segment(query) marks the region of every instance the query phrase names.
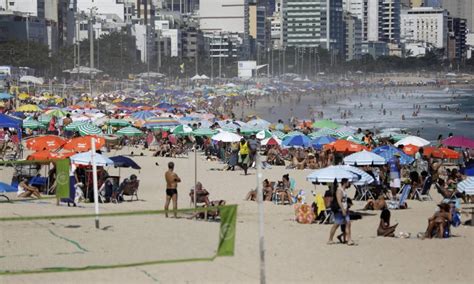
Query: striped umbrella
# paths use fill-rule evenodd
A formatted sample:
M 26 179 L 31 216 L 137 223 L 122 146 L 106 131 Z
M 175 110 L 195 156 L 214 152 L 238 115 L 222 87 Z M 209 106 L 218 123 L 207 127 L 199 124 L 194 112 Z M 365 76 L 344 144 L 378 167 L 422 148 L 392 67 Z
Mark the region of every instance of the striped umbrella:
M 51 116 L 60 117 L 65 117 L 67 114 L 68 113 L 63 110 L 59 109 L 55 109 L 51 110 L 46 112 L 46 113 Z
M 87 124 L 86 122 L 82 121 L 75 121 L 71 123 L 65 127 L 65 130 L 70 131 L 77 131 L 79 126 L 86 124 Z
M 128 136 L 139 136 L 143 135 L 143 132 L 136 128 L 131 126 L 130 126 L 123 128 L 116 132 L 117 135 Z
M 86 123 L 86 124 L 79 125 L 77 128 L 81 136 L 92 135 L 97 135 L 102 134 L 102 130 L 98 127 L 95 125 L 90 123 Z
M 119 126 L 121 127 L 128 126 L 131 124 L 127 121 L 122 119 L 111 119 L 106 123 L 112 126 Z
M 335 136 L 338 138 L 343 138 L 351 136 L 354 132 L 352 131 L 339 130 L 335 132 Z
M 195 130 L 191 133 L 195 136 L 205 136 L 210 137 L 216 134 L 217 132 L 218 131 L 207 128 L 200 128 Z
M 309 136 L 314 139 L 314 138 L 324 136 L 334 136 L 336 135 L 336 131 L 332 129 L 328 128 L 323 128 L 315 132 L 312 132 Z
M 292 131 L 283 136 L 283 139 L 287 139 L 285 138 L 295 136 L 305 135 L 301 132 L 297 131 Z
M 474 195 L 474 177 L 468 177 L 467 179 L 459 183 L 458 182 L 457 189 L 459 192 L 463 192 L 467 195 Z
M 47 114 L 42 114 L 44 115 L 39 116 L 38 121 L 44 125 L 48 125 L 51 120 L 52 116 Z
M 149 111 L 137 111 L 139 112 L 134 112 L 131 116 L 136 119 L 138 119 L 145 120 L 156 116 L 155 114 Z
M 256 138 L 261 140 L 269 138 L 273 136 L 273 133 L 268 130 L 263 130 L 261 131 L 256 134 Z
M 280 139 L 284 139 L 283 138 L 285 135 L 286 134 L 282 132 L 277 130 L 278 131 L 274 131 L 272 132 L 274 136 L 275 136 Z
M 33 129 L 44 128 L 44 124 L 43 126 L 41 123 L 36 120 L 32 119 L 27 119 L 23 121 L 23 128 L 26 129 Z
M 176 135 L 185 135 L 189 134 L 193 132 L 193 129 L 190 127 L 186 125 L 179 125 L 172 129 L 171 132 Z
M 156 117 L 146 120 L 145 125 L 145 127 L 153 129 L 160 128 L 168 127 L 168 128 L 180 125 L 180 123 L 176 120 L 172 118 L 164 117 Z

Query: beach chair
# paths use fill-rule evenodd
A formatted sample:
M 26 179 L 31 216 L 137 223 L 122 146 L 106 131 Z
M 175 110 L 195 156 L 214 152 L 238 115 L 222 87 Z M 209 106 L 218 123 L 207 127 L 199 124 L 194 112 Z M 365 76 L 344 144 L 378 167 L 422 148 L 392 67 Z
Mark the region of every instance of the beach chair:
M 432 184 L 432 178 L 431 176 L 427 176 L 423 184 L 423 187 L 414 189 L 415 191 L 413 195 L 413 199 L 418 199 L 421 201 L 425 200 L 426 199 L 431 201 L 433 200 L 429 192 L 431 192 L 430 191 Z
M 358 192 L 357 197 L 359 198 L 355 199 L 359 201 L 364 200 L 371 199 L 375 199 L 370 189 L 367 185 L 363 185 L 361 186 L 355 186 L 357 192 Z
M 132 202 L 134 197 L 136 197 L 137 202 L 139 200 L 138 198 L 139 180 L 134 180 L 136 181 L 130 181 L 124 184 L 122 188 L 120 190 L 120 195 L 122 198 L 123 200 L 123 196 L 131 196 L 130 202 L 131 200 Z
M 453 200 L 457 199 L 456 192 L 457 191 L 453 191 L 451 195 L 450 196 L 446 196 L 441 187 L 438 183 L 435 183 L 435 188 L 436 188 L 438 193 L 443 197 L 443 201 L 445 200 L 449 202 L 451 200 Z
M 409 194 L 411 190 L 411 185 L 407 184 L 405 184 L 402 188 L 401 194 L 399 200 L 400 201 L 388 201 L 387 204 L 388 208 L 391 209 L 399 209 L 403 208 L 405 203 L 408 198 Z

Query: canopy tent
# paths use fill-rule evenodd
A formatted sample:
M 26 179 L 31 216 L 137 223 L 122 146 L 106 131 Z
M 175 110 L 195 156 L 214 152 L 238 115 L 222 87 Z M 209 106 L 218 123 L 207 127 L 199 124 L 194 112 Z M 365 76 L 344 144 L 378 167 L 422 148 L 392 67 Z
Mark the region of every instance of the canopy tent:
M 0 113 L 0 127 L 3 128 L 14 128 L 17 132 L 18 137 L 21 141 L 22 133 L 22 129 L 21 131 L 22 125 L 22 120 L 20 120 L 16 119 L 4 114 Z

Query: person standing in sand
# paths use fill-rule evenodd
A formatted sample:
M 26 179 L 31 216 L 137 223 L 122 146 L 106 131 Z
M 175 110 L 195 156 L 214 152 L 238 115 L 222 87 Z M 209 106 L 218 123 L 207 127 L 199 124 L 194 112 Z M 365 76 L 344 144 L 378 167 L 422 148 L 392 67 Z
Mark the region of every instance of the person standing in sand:
M 174 217 L 177 218 L 177 201 L 178 197 L 177 186 L 180 181 L 181 183 L 181 179 L 178 176 L 174 171 L 174 163 L 169 161 L 168 166 L 168 172 L 167 170 L 165 174 L 166 186 L 166 195 L 165 212 L 165 216 L 168 217 L 168 214 L 169 204 L 171 200 L 173 201 L 173 205 Z

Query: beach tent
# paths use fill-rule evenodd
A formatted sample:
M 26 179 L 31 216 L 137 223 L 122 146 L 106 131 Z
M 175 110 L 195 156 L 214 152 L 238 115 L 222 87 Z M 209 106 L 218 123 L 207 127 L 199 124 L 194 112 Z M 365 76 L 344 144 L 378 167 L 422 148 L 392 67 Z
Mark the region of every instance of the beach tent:
M 386 162 L 385 158 L 374 153 L 367 151 L 363 150 L 363 151 L 355 153 L 345 157 L 343 160 L 346 165 L 360 166 L 369 165 L 382 165 L 386 164 Z
M 21 141 L 22 133 L 22 129 L 21 131 L 22 125 L 22 121 L 11 117 L 7 115 L 0 113 L 0 127 L 3 128 L 14 128 L 17 132 L 18 137 Z

